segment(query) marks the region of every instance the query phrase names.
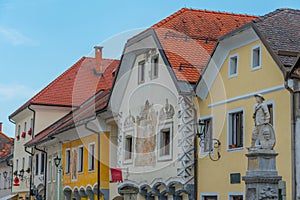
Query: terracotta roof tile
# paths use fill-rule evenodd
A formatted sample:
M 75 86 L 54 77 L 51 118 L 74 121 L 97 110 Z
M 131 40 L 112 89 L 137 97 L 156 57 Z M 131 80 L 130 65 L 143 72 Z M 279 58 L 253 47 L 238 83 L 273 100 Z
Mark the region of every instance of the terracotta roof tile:
M 66 115 L 45 129 L 36 135 L 37 136 L 25 144 L 25 146 L 32 146 L 47 140 L 50 139 L 49 136 L 56 133 L 61 132 L 66 129 L 66 128 L 71 127 L 87 118 L 94 116 L 97 110 L 98 111 L 104 109 L 107 105 L 110 94 L 110 90 L 104 90 L 93 96 L 79 107 Z
M 201 70 L 204 68 L 215 45 L 219 37 L 257 18 L 256 16 L 210 11 L 183 8 L 165 19 L 150 27 L 155 30 L 164 51 L 173 69 L 178 80 L 181 80 L 191 82 L 196 82 L 199 78 Z M 191 71 L 187 70 L 182 70 L 181 72 L 177 70 L 182 65 L 188 66 Z
M 113 78 L 112 73 L 119 65 L 119 60 L 103 59 L 102 62 L 103 70 L 105 70 L 105 74 L 109 74 L 102 77 L 93 73 L 97 71 L 96 66 L 96 62 L 95 58 L 83 57 L 66 71 L 37 94 L 18 109 L 14 113 L 10 115 L 10 118 L 31 104 L 49 105 L 72 106 L 79 106 L 85 101 L 100 90 L 106 90 L 111 88 Z
M 6 135 L 2 132 L 0 132 L 0 161 L 1 161 L 8 157 L 12 154 L 12 148 L 14 143 L 14 139 L 11 138 Z

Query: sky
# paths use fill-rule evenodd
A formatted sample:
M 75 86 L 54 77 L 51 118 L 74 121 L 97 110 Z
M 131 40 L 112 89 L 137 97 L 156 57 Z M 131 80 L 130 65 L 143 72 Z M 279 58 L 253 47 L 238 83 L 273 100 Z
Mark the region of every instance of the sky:
M 3 124 L 3 132 L 13 138 L 15 131 L 14 124 L 8 120 L 8 116 L 12 113 L 82 57 L 91 55 L 95 45 L 104 45 L 103 56 L 109 58 L 119 59 L 125 43 L 128 38 L 165 18 L 184 7 L 189 8 L 210 10 L 262 16 L 279 8 L 289 8 L 300 9 L 300 0 L 178 0 L 153 0 L 149 1 L 139 0 L 88 0 L 82 1 L 74 0 L 0 0 L 0 120 Z

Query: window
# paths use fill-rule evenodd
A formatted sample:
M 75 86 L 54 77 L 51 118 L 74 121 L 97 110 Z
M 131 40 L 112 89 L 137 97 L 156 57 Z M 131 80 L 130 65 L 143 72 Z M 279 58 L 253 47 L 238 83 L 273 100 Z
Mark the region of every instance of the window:
M 138 83 L 140 84 L 145 82 L 145 61 L 142 61 L 138 63 Z
M 89 148 L 88 152 L 89 150 L 88 159 L 88 169 L 89 171 L 93 171 L 95 168 L 95 158 L 94 160 L 95 154 L 95 144 L 93 143 L 94 144 L 89 144 Z
M 158 62 L 158 56 L 154 56 L 153 58 L 152 56 L 151 63 L 151 79 L 154 79 L 158 77 L 158 65 L 159 67 Z
M 52 167 L 52 163 L 50 159 L 48 162 L 47 176 L 48 182 L 52 181 L 51 180 L 51 175 Z
M 65 170 L 66 174 L 70 173 L 70 149 L 66 149 L 65 160 Z
M 212 143 L 213 145 L 212 137 L 213 139 L 212 133 L 213 135 L 212 128 L 212 118 L 209 118 L 201 120 L 202 124 L 203 122 L 204 130 L 204 136 L 201 146 L 202 144 L 202 152 L 207 153 L 211 151 L 212 149 Z
M 28 159 L 28 168 L 32 169 L 31 168 L 32 156 L 29 156 Z
M 41 155 L 41 168 L 40 171 L 42 175 L 44 173 L 45 161 L 45 155 L 43 152 Z
M 130 161 L 132 160 L 133 148 L 133 140 L 132 136 L 128 135 L 127 137 L 126 135 L 125 142 L 125 160 L 130 160 Z
M 83 172 L 83 160 L 84 154 L 83 156 L 84 150 L 83 146 L 80 146 L 78 149 L 78 172 Z
M 229 61 L 229 65 L 228 69 L 229 69 L 228 73 L 228 77 L 231 78 L 237 76 L 238 72 L 238 56 L 236 55 L 232 55 L 231 57 L 230 55 Z
M 229 198 L 229 200 L 243 200 L 243 195 L 230 195 Z
M 24 132 L 26 132 L 27 126 L 27 122 L 24 122 Z
M 22 126 L 18 125 L 17 136 L 20 137 L 21 127 Z
M 172 124 L 166 124 L 165 127 L 162 128 L 159 133 L 158 142 L 158 150 L 159 156 L 158 154 L 158 159 L 161 160 L 171 159 L 172 157 Z
M 25 170 L 25 157 L 23 157 L 22 160 L 22 168 L 21 169 Z
M 33 128 L 33 118 L 31 118 L 30 123 L 30 128 Z
M 38 175 L 39 169 L 39 154 L 36 154 L 35 159 L 35 175 Z
M 259 45 L 252 48 L 252 64 L 251 66 L 253 70 L 261 68 L 261 46 Z
M 56 179 L 57 170 L 56 172 L 57 168 L 55 165 L 55 160 L 54 162 L 55 156 L 52 161 L 52 170 L 49 171 L 52 172 L 52 180 L 55 181 Z
M 229 149 L 231 149 L 243 147 L 243 111 L 237 111 L 239 112 L 235 112 L 229 113 Z
M 20 160 L 16 159 L 16 166 L 15 170 L 18 171 L 18 161 Z
M 218 196 L 216 195 L 203 195 L 201 200 L 218 200 Z

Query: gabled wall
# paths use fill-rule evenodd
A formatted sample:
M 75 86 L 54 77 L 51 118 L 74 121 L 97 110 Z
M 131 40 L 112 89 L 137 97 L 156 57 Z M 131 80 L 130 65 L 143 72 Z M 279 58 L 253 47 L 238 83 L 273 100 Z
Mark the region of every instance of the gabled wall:
M 204 87 L 205 81 L 198 85 L 197 92 L 201 98 L 198 98 L 199 108 L 198 113 L 198 118 L 203 119 L 210 117 L 212 121 L 213 138 L 218 139 L 221 143 L 219 151 L 221 158 L 216 162 L 210 161 L 208 153 L 199 152 L 198 169 L 198 197 L 211 194 L 217 195 L 219 199 L 228 199 L 230 194 L 240 194 L 244 195 L 245 185 L 240 179 L 240 183 L 231 183 L 230 175 L 239 174 L 241 178 L 246 174 L 247 164 L 247 160 L 245 155 L 248 151 L 246 147 L 250 146 L 252 132 L 254 125 L 252 117 L 255 101 L 254 94 L 259 93 L 263 94 L 267 103 L 273 105 L 273 116 L 276 139 L 275 151 L 279 153 L 277 160 L 277 167 L 279 174 L 286 183 L 287 200 L 291 198 L 291 177 L 292 173 L 291 148 L 291 133 L 290 94 L 284 87 L 284 78 L 282 73 L 263 44 L 258 38 L 254 41 L 249 39 L 256 37 L 243 37 L 243 31 L 220 42 L 208 66 L 209 67 L 215 66 L 214 70 L 205 69 L 208 73 L 213 71 L 213 76 L 205 76 L 208 84 Z M 229 114 L 236 111 L 243 111 L 243 146 L 238 148 L 229 146 Z M 255 70 L 251 69 L 251 56 L 252 48 L 258 45 L 261 45 L 261 68 Z M 228 76 L 229 59 L 231 55 L 238 55 L 238 68 L 237 75 L 233 77 Z M 229 45 L 233 38 L 239 38 L 240 42 L 235 45 Z M 215 149 L 211 156 L 216 156 L 217 149 Z M 205 90 L 209 89 L 207 95 L 203 95 Z M 209 80 L 210 77 L 216 77 L 212 80 Z M 218 58 L 218 60 L 213 59 Z

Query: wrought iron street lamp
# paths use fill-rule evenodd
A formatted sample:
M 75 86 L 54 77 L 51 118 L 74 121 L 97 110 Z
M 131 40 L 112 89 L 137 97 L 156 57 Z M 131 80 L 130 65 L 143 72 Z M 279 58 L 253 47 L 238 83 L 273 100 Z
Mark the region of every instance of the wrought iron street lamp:
M 56 167 L 59 167 L 61 160 L 62 159 L 58 157 L 58 154 L 55 159 L 54 157 L 54 162 Z

